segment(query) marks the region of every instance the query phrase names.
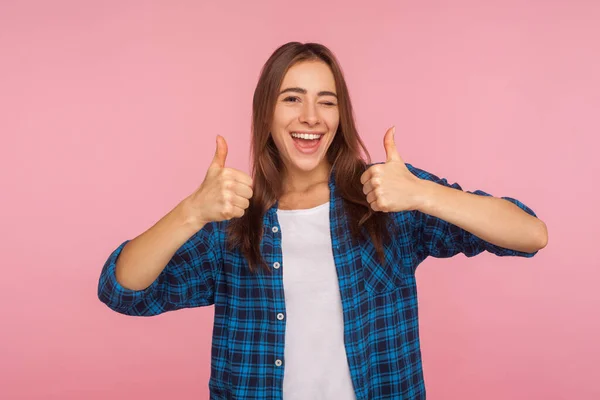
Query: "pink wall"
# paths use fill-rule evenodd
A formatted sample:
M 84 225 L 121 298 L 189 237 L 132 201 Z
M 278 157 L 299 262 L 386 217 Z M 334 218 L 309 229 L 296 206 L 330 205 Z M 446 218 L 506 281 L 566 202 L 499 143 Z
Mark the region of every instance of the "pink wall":
M 338 55 L 347 75 L 360 130 L 375 160 L 384 160 L 382 140 L 386 128 L 395 123 L 398 149 L 407 162 L 462 184 L 468 190 L 481 189 L 498 196 L 513 196 L 530 205 L 549 226 L 550 244 L 532 260 L 500 258 L 487 254 L 472 258 L 427 259 L 418 270 L 424 366 L 430 399 L 599 399 L 600 323 L 598 318 L 600 262 L 594 253 L 600 233 L 597 209 L 598 144 L 600 97 L 600 3 L 596 1 L 456 1 L 449 2 L 369 1 L 377 7 L 351 7 L 349 2 L 219 2 L 149 2 L 7 1 L 0 3 L 0 174 L 2 275 L 0 281 L 0 399 L 206 399 L 213 308 L 185 310 L 152 318 L 123 317 L 111 311 L 96 299 L 97 277 L 106 258 L 119 243 L 145 230 L 200 184 L 214 151 L 215 134 L 224 135 L 229 142 L 229 165 L 247 171 L 251 98 L 260 67 L 277 46 L 292 40 L 324 42 Z

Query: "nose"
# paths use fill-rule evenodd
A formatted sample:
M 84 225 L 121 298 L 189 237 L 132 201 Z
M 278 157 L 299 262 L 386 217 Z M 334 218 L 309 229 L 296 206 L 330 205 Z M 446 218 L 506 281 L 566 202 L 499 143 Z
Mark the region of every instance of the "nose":
M 315 105 L 310 102 L 305 102 L 305 103 L 300 114 L 299 119 L 301 123 L 305 123 L 311 126 L 316 125 L 320 122 L 320 119 Z

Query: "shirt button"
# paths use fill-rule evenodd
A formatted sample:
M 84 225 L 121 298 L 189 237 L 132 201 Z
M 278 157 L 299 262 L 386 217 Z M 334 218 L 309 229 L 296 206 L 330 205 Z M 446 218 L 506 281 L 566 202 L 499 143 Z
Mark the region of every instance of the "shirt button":
M 272 232 L 276 233 L 278 232 L 278 228 L 277 226 L 273 226 L 272 228 Z
M 276 367 L 277 366 L 281 366 L 282 365 L 282 361 L 279 359 L 278 358 L 275 362 Z
M 280 263 L 278 262 L 274 262 L 273 266 L 276 270 L 277 269 L 280 267 Z
M 278 313 L 277 315 L 277 319 L 279 320 L 283 320 L 284 318 L 284 314 L 282 313 Z

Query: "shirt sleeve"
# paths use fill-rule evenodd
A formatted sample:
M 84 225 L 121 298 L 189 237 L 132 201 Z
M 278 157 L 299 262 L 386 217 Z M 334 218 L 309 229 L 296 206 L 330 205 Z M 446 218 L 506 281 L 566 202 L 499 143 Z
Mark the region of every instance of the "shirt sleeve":
M 206 225 L 178 249 L 165 268 L 153 283 L 144 290 L 132 290 L 124 287 L 117 281 L 115 273 L 116 262 L 124 247 L 130 240 L 125 241 L 112 252 L 106 261 L 101 272 L 98 285 L 98 298 L 111 309 L 122 314 L 140 316 L 151 316 L 178 309 L 212 305 L 214 301 L 214 289 L 215 275 L 222 262 L 222 257 L 217 238 L 217 232 L 216 223 L 211 223 Z
M 466 257 L 472 257 L 486 251 L 499 256 L 509 256 L 532 257 L 538 252 L 528 253 L 505 248 L 492 244 L 457 226 L 439 218 L 414 210 L 414 233 L 417 246 L 416 247 L 421 262 L 428 256 L 439 258 L 448 258 L 462 252 Z M 436 183 L 462 191 L 459 183 L 449 184 L 446 179 L 439 177 L 406 163 L 408 169 L 416 176 Z M 511 202 L 532 216 L 537 217 L 533 210 L 518 200 L 508 197 L 500 197 Z M 483 191 L 478 190 L 465 192 L 483 196 L 493 196 Z

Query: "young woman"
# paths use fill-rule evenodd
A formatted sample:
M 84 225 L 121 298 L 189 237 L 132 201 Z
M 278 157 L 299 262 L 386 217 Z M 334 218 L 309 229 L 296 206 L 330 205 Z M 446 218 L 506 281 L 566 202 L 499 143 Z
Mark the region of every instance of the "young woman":
M 482 191 L 466 192 L 459 186 L 403 162 L 395 146 L 393 128 L 384 135 L 387 162 L 370 165 L 370 156 L 356 130 L 348 91 L 340 66 L 331 51 L 319 44 L 292 42 L 277 49 L 264 66 L 253 98 L 252 177 L 226 166 L 227 146 L 223 137 L 217 137 L 217 150 L 200 187 L 146 232 L 121 244 L 109 257 L 100 275 L 98 295 L 112 309 L 123 314 L 148 316 L 182 308 L 215 305 L 215 313 L 209 387 L 212 399 L 425 399 L 419 339 L 415 269 L 427 257 L 450 257 L 460 253 L 470 257 L 486 251 L 502 256 L 531 257 L 547 243 L 547 228 L 532 210 L 514 198 L 496 198 Z

